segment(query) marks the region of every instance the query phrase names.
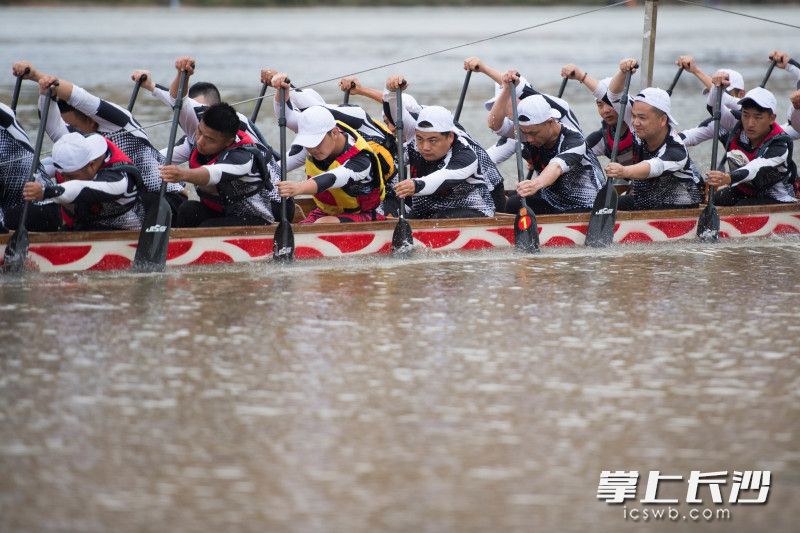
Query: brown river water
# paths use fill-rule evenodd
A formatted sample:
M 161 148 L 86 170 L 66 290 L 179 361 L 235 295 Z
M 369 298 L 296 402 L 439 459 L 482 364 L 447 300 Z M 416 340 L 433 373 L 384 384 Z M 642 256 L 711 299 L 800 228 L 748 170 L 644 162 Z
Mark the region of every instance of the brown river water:
M 372 532 L 796 531 L 800 483 L 800 239 L 779 238 L 737 242 L 613 247 L 607 250 L 549 249 L 532 258 L 505 252 L 447 255 L 420 252 L 407 262 L 388 258 L 305 262 L 286 268 L 263 264 L 172 270 L 162 275 L 87 273 L 0 278 L 0 532 L 215 531 Z M 22 57 L 124 104 L 131 86 L 124 79 L 135 66 L 150 66 L 161 83 L 169 79 L 173 56 L 190 51 L 232 102 L 252 97 L 258 90 L 258 68 L 271 60 L 314 81 L 563 16 L 583 8 L 503 9 L 198 10 L 68 9 L 0 9 L 0 67 Z M 474 53 L 499 66 L 516 65 L 555 92 L 561 63 L 580 62 L 593 74 L 609 73 L 620 56 L 640 53 L 641 10 L 611 10 L 403 65 L 420 101 L 454 105 L 463 76 L 460 61 Z M 667 84 L 675 72 L 669 61 L 682 52 L 695 52 L 702 64 L 738 67 L 749 87 L 761 80 L 768 51 L 797 43 L 795 30 L 702 9 L 662 8 L 655 81 Z M 771 471 L 770 497 L 764 505 L 728 504 L 734 471 Z M 619 506 L 597 499 L 598 485 L 603 470 L 640 472 L 637 497 Z M 687 127 L 706 115 L 697 83 L 686 76 L 676 90 L 675 115 Z M 722 505 L 715 505 L 707 487 L 700 488 L 701 505 L 687 505 L 687 479 L 692 471 L 726 472 Z M 465 122 L 487 143 L 482 104 L 492 87 L 478 75 L 465 108 Z M 679 499 L 677 505 L 642 504 L 650 471 L 684 478 L 660 483 L 658 497 Z M 598 123 L 589 93 L 572 85 L 567 93 L 585 124 Z M 142 94 L 136 112 L 145 124 L 165 119 L 169 111 Z M 747 12 L 784 21 L 800 22 L 800 8 L 741 8 Z M 22 123 L 35 132 L 34 90 L 26 86 L 20 104 Z M 677 520 L 634 521 L 627 512 L 676 508 Z M 704 34 L 714 24 L 724 25 L 726 38 L 741 31 L 737 50 Z M 777 69 L 769 85 L 782 100 L 791 90 L 789 77 Z M 730 519 L 692 519 L 689 511 L 729 509 Z M 271 105 L 264 106 L 260 124 L 277 146 Z M 356 19 L 364 26 L 363 36 L 341 36 L 341 25 Z M 7 101 L 13 79 L 6 72 L 0 83 L 0 100 Z M 384 69 L 363 76 L 376 87 L 392 71 Z M 47 18 L 47 31 L 35 34 L 25 21 Z M 611 48 L 602 32 L 618 25 L 620 38 Z M 139 30 L 115 37 L 120 19 Z M 155 142 L 166 142 L 166 128 L 152 128 Z M 708 146 L 692 153 L 707 164 Z M 330 83 L 319 90 L 338 99 Z

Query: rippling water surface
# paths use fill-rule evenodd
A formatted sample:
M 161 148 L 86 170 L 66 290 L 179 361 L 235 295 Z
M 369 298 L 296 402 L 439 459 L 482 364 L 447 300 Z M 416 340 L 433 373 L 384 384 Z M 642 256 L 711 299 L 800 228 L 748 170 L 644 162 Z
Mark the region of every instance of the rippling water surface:
M 506 253 L 448 256 L 421 253 L 406 263 L 385 258 L 301 263 L 289 268 L 257 265 L 174 270 L 162 275 L 102 274 L 30 275 L 21 279 L 0 278 L 0 531 L 397 531 L 795 531 L 800 488 L 800 347 L 800 240 L 774 239 L 734 243 L 549 250 L 529 259 Z M 220 83 L 227 99 L 237 101 L 256 95 L 260 66 L 287 68 L 299 82 L 314 81 L 570 14 L 580 9 L 554 9 L 202 10 L 0 10 L 0 68 L 23 56 L 121 103 L 128 99 L 127 75 L 136 66 L 151 66 L 158 81 L 168 81 L 175 54 L 195 53 L 202 77 Z M 460 60 L 473 53 L 500 67 L 516 65 L 546 90 L 556 91 L 559 66 L 573 60 L 600 77 L 610 73 L 619 58 L 640 51 L 641 10 L 613 10 L 362 76 L 377 87 L 390 72 L 405 72 L 421 102 L 454 105 L 463 75 Z M 624 520 L 623 509 L 595 497 L 601 470 L 640 470 L 639 498 L 650 470 L 686 477 L 693 471 L 772 470 L 773 486 L 767 506 L 731 505 L 732 522 L 645 524 Z M 766 52 L 796 43 L 792 30 L 707 11 L 669 6 L 661 11 L 656 79 L 666 86 L 675 71 L 670 61 L 681 52 L 695 52 L 703 65 L 739 67 L 751 87 L 763 76 Z M 697 83 L 685 76 L 673 105 L 683 126 L 698 122 L 706 114 Z M 481 102 L 491 94 L 491 84 L 476 76 L 465 109 L 465 121 L 481 140 L 490 141 Z M 575 85 L 567 93 L 585 124 L 597 124 L 590 95 Z M 136 110 L 144 123 L 165 119 L 169 112 L 142 94 Z M 20 106 L 22 123 L 35 130 L 34 91 L 26 86 Z M 797 7 L 758 9 L 757 15 L 798 21 Z M 782 99 L 789 93 L 789 78 L 777 70 L 769 84 Z M 663 482 L 660 495 L 685 500 L 685 484 Z M 266 105 L 259 124 L 276 140 L 270 105 Z M 138 38 L 117 35 L 121 19 L 137 29 Z M 27 21 L 47 17 L 47 32 L 33 32 Z M 361 23 L 359 37 L 339 30 L 354 19 Z M 710 39 L 706 30 L 722 23 L 726 39 Z M 0 96 L 6 102 L 12 83 L 6 72 Z M 156 143 L 166 142 L 166 128 L 151 129 Z M 326 96 L 338 98 L 330 83 L 319 88 Z M 706 147 L 692 153 L 707 163 Z

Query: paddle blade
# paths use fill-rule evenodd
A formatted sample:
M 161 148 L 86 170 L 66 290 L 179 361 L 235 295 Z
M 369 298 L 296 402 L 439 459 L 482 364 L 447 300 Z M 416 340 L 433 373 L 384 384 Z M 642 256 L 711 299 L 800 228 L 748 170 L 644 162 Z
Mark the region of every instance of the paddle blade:
M 3 273 L 19 273 L 25 270 L 25 262 L 27 255 L 29 244 L 28 232 L 25 227 L 21 227 L 11 236 L 6 246 L 4 254 L 4 261 L 2 267 Z
M 290 223 L 281 221 L 276 228 L 274 236 L 273 255 L 273 260 L 283 262 L 289 262 L 294 260 L 294 253 L 295 247 L 293 230 Z
M 720 219 L 716 208 L 713 204 L 709 204 L 704 208 L 699 217 L 697 225 L 697 235 L 703 242 L 713 242 L 718 240 L 720 227 Z
M 615 226 L 618 198 L 618 194 L 611 184 L 613 180 L 609 179 L 604 187 L 599 190 L 591 212 L 587 234 L 585 241 L 585 246 L 598 247 L 606 247 L 613 243 L 613 239 Z M 608 193 L 608 187 L 611 187 L 610 201 L 606 203 L 606 196 Z
M 166 263 L 169 235 L 172 219 L 172 211 L 166 199 L 161 195 L 157 203 L 147 210 L 140 234 L 132 268 L 136 272 L 164 272 Z
M 514 223 L 514 243 L 517 250 L 527 253 L 534 253 L 538 252 L 540 246 L 538 228 L 534 212 L 528 206 L 522 206 L 516 216 Z
M 407 257 L 413 251 L 413 238 L 411 226 L 405 218 L 399 218 L 395 227 L 392 238 L 392 255 L 399 257 Z M 402 203 L 400 208 L 403 208 Z

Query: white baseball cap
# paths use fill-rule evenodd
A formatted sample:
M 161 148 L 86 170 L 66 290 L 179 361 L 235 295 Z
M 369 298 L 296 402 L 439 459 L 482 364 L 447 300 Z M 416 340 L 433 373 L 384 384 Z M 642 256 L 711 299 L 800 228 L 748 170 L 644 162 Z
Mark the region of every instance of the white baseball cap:
M 519 124 L 523 126 L 529 126 L 541 124 L 552 118 L 557 119 L 561 117 L 561 114 L 550 106 L 543 96 L 539 95 L 533 95 L 525 98 L 520 101 L 518 106 Z
M 290 93 L 290 100 L 295 109 L 302 111 L 313 106 L 320 106 L 325 105 L 325 101 L 318 92 L 313 89 L 307 88 L 303 89 L 293 89 Z
M 737 71 L 730 69 L 719 69 L 723 72 L 727 73 L 730 81 L 729 89 L 737 89 L 744 90 L 744 83 L 742 75 Z
M 449 110 L 441 106 L 434 105 L 423 107 L 417 118 L 416 126 L 416 130 L 424 132 L 438 132 L 442 133 L 449 132 L 458 132 L 455 126 L 453 117 Z
M 336 127 L 336 121 L 331 112 L 327 109 L 321 106 L 312 106 L 300 113 L 298 120 L 298 133 L 293 142 L 294 144 L 309 148 L 317 147 L 322 141 L 327 133 Z
M 748 100 L 763 108 L 771 110 L 773 114 L 776 113 L 777 107 L 777 102 L 775 96 L 767 89 L 760 87 L 756 87 L 747 92 L 743 98 L 738 101 L 741 106 Z
M 669 123 L 674 126 L 677 126 L 677 122 L 671 114 L 671 102 L 670 97 L 665 90 L 653 87 L 649 87 L 644 89 L 633 98 L 633 102 L 643 102 L 663 112 L 667 115 Z
M 109 148 L 105 138 L 97 134 L 93 134 L 86 136 L 77 132 L 73 132 L 62 136 L 53 146 L 52 153 L 52 160 L 55 167 L 64 172 L 73 172 L 81 169 L 94 160 L 105 154 Z

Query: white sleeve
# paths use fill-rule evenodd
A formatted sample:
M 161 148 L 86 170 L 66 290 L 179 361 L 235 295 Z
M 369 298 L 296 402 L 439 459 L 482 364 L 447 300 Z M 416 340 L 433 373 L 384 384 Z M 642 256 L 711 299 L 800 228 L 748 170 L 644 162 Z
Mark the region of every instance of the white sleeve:
M 170 94 L 169 90 L 156 86 L 152 92 L 152 96 L 157 100 L 163 103 L 171 108 L 174 104 L 175 100 Z
M 516 139 L 511 139 L 501 144 L 496 144 L 485 150 L 494 164 L 499 165 L 515 155 L 516 147 Z
M 703 126 L 699 126 L 682 131 L 681 134 L 685 146 L 694 146 L 713 138 L 713 131 L 714 129 L 713 122 Z
M 800 109 L 797 109 L 790 105 L 788 115 L 788 121 L 792 128 L 795 132 L 800 131 Z M 798 137 L 793 137 L 794 140 Z
M 127 192 L 128 182 L 127 178 L 114 181 L 73 180 L 64 182 L 59 185 L 64 189 L 64 193 L 54 198 L 55 202 L 61 204 L 66 204 L 73 203 L 80 193 L 86 189 L 90 189 L 114 196 L 122 196 Z
M 181 128 L 188 137 L 193 137 L 196 133 L 200 120 L 198 115 L 208 107 L 201 104 L 192 98 L 186 96 L 183 100 L 179 116 L 179 124 Z
M 410 113 L 409 105 L 410 107 L 413 103 L 406 98 L 405 93 L 402 98 L 403 114 L 402 121 L 403 125 L 404 143 L 408 142 L 414 138 L 416 129 L 416 121 Z M 396 115 L 397 109 L 396 93 L 393 91 L 384 90 L 383 99 L 388 105 L 391 118 L 396 124 L 397 119 Z
M 425 196 L 435 193 L 445 181 L 452 181 L 465 180 L 476 173 L 478 169 L 478 162 L 477 157 L 470 165 L 457 169 L 442 168 L 423 177 L 414 178 L 414 182 L 421 182 L 425 185 L 414 195 Z
M 513 121 L 507 117 L 504 117 L 503 122 L 499 129 L 493 130 L 495 134 L 501 137 L 504 137 L 508 139 L 515 140 L 515 131 Z
M 69 132 L 65 123 L 62 118 L 57 104 L 45 94 L 39 96 L 39 112 L 42 113 L 45 105 L 49 105 L 48 118 L 45 128 L 46 132 L 52 141 L 54 142 L 58 141 L 61 137 Z

